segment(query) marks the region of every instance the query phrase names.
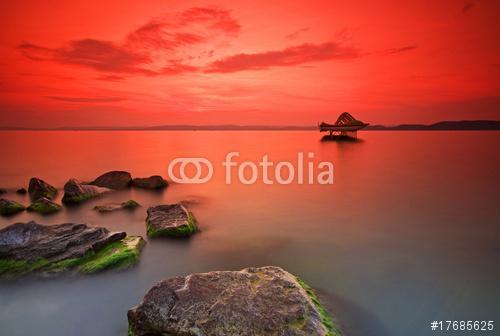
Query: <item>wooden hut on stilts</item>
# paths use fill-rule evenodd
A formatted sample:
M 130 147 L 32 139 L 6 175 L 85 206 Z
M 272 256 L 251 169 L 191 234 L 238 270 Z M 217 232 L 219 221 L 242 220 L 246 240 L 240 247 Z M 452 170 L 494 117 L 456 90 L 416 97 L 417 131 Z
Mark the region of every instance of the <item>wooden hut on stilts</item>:
M 369 124 L 356 119 L 348 112 L 343 112 L 338 118 L 335 124 L 329 124 L 322 121 L 318 126 L 320 132 L 329 132 L 329 136 L 333 138 L 337 137 L 342 138 L 357 138 L 357 131 L 369 125 Z

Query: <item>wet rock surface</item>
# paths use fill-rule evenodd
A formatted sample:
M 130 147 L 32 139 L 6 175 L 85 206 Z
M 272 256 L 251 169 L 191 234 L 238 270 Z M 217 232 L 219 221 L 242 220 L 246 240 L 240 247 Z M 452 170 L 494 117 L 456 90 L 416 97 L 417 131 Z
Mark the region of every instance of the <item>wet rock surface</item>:
M 59 273 L 73 268 L 82 273 L 91 273 L 114 267 L 135 263 L 138 259 L 140 248 L 144 243 L 141 237 L 126 237 L 126 232 L 109 232 L 106 228 L 98 227 L 90 227 L 85 224 L 68 223 L 53 225 L 43 225 L 32 221 L 25 223 L 16 223 L 0 230 L 0 278 L 13 278 L 36 272 L 41 273 Z
M 37 200 L 42 197 L 52 200 L 57 194 L 57 189 L 43 180 L 38 178 L 34 177 L 30 179 L 28 190 L 29 195 L 32 200 Z
M 172 204 L 160 205 L 148 208 L 147 212 L 146 227 L 148 236 L 152 237 L 159 236 L 166 236 L 181 237 L 190 236 L 198 230 L 196 221 L 193 214 L 186 209 L 182 204 L 176 203 L 178 204 Z
M 16 193 L 22 195 L 26 194 L 27 192 L 28 191 L 24 188 L 20 188 L 16 190 Z
M 158 175 L 154 175 L 146 178 L 134 178 L 132 182 L 132 186 L 138 188 L 154 190 L 157 190 L 165 188 L 168 186 L 168 182 Z
M 106 192 L 110 191 L 110 189 L 81 183 L 81 182 L 75 179 L 71 179 L 64 185 L 64 195 L 62 201 L 68 204 L 75 203 L 79 203 L 98 196 Z
M 132 182 L 132 178 L 130 172 L 120 171 L 112 171 L 105 173 L 97 178 L 89 184 L 97 186 L 112 189 L 124 189 L 130 186 Z
M 133 210 L 138 207 L 140 206 L 140 204 L 133 200 L 129 200 L 127 201 L 122 203 L 99 205 L 94 207 L 93 209 L 99 212 L 104 213 L 116 211 L 121 210 Z
M 24 210 L 25 210 L 25 206 L 15 201 L 3 198 L 1 198 L 0 201 L 0 215 L 2 215 L 6 216 L 15 214 Z
M 44 197 L 42 197 L 37 200 L 30 205 L 27 209 L 27 210 L 44 214 L 50 214 L 55 213 L 61 210 L 62 209 L 61 205 L 58 204 Z
M 269 266 L 260 268 L 249 268 L 239 271 L 220 271 L 188 275 L 184 277 L 173 277 L 160 282 L 149 291 L 139 305 L 128 311 L 129 335 L 141 336 L 150 335 L 174 335 L 193 336 L 208 335 L 243 336 L 265 335 L 308 336 L 332 336 L 341 334 L 315 295 L 311 288 L 291 274 L 278 267 Z

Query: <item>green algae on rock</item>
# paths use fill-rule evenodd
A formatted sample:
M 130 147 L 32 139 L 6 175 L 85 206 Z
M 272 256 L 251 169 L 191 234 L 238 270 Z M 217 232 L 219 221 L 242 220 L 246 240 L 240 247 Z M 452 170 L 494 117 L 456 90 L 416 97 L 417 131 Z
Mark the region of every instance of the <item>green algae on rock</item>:
M 64 195 L 61 202 L 68 204 L 77 204 L 99 196 L 103 193 L 111 191 L 108 188 L 100 187 L 94 185 L 84 184 L 75 179 L 70 179 L 64 186 Z
M 171 237 L 187 237 L 198 231 L 197 223 L 194 215 L 181 204 L 177 203 L 178 204 L 172 204 L 160 205 L 148 208 L 146 222 L 147 235 L 150 237 L 166 236 Z
M 61 205 L 58 204 L 53 202 L 49 199 L 43 197 L 41 198 L 40 198 L 34 202 L 29 206 L 28 206 L 27 210 L 44 214 L 50 214 L 55 213 L 61 210 L 62 209 Z
M 25 210 L 25 206 L 15 201 L 6 199 L 1 197 L 0 202 L 0 215 L 2 215 L 6 216 L 15 214 Z
M 128 311 L 129 335 L 139 336 L 154 335 L 184 335 L 188 336 L 205 335 L 247 336 L 260 335 L 317 336 L 340 336 L 341 332 L 319 301 L 313 290 L 293 275 L 278 267 L 269 266 L 258 268 L 249 268 L 238 271 L 218 271 L 203 273 L 198 273 L 166 279 L 153 286 L 139 305 Z
M 141 249 L 145 242 L 142 237 L 134 236 L 127 237 L 125 232 L 118 232 L 110 233 L 107 229 L 90 227 L 85 224 L 68 223 L 55 225 L 43 225 L 33 222 L 26 223 L 16 223 L 0 230 L 0 279 L 13 279 L 30 274 L 43 275 L 51 275 L 65 272 L 82 273 L 95 273 L 109 269 L 123 269 L 135 264 L 139 259 Z
M 35 201 L 39 199 L 44 197 L 50 200 L 54 199 L 57 194 L 57 189 L 43 180 L 35 177 L 32 177 L 29 182 L 28 192 L 31 199 Z

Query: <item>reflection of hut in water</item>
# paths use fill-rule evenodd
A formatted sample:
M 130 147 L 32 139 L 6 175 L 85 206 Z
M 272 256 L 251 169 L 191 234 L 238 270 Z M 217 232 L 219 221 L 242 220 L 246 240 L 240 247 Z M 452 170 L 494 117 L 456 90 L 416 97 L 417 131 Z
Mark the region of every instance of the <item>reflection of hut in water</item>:
M 352 115 L 347 112 L 343 112 L 338 118 L 335 124 L 330 124 L 322 122 L 318 125 L 320 132 L 329 132 L 329 136 L 332 138 L 357 138 L 357 131 L 369 125 L 370 124 L 355 119 Z

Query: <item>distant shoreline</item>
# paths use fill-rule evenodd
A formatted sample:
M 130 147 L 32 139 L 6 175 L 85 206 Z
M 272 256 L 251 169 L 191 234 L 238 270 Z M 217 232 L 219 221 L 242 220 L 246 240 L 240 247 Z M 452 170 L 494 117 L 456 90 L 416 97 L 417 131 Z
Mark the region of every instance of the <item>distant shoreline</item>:
M 275 126 L 253 125 L 163 125 L 161 126 L 142 126 L 120 127 L 70 127 L 48 128 L 5 127 L 0 127 L 0 131 L 289 131 L 318 130 L 318 126 Z M 500 121 L 490 120 L 466 120 L 462 121 L 443 121 L 428 125 L 420 124 L 403 124 L 394 126 L 374 125 L 367 126 L 364 130 L 369 131 L 384 131 L 388 130 L 395 131 L 476 131 L 485 131 L 496 131 L 500 130 Z

